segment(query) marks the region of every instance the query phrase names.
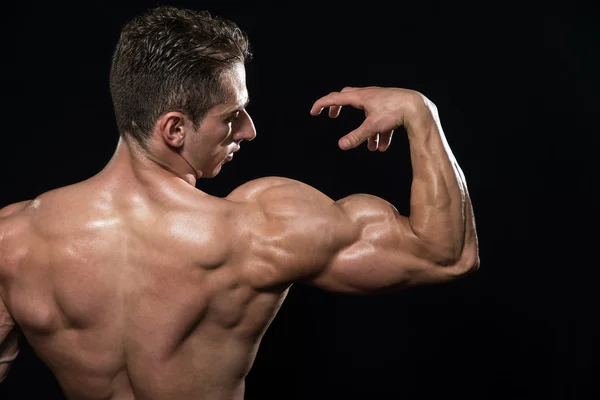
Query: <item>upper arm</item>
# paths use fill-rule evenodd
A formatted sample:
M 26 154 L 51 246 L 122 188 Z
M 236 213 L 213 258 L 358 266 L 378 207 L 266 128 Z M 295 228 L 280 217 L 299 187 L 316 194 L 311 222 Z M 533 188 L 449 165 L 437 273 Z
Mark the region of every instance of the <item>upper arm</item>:
M 308 277 L 307 281 L 326 290 L 356 293 L 367 293 L 392 291 L 411 286 L 444 282 L 465 274 L 477 264 L 477 252 L 470 241 L 464 249 L 460 259 L 449 265 L 440 265 L 429 244 L 422 241 L 414 232 L 407 217 L 400 214 L 392 204 L 378 197 L 364 194 L 350 196 L 336 202 L 344 211 L 345 217 L 351 226 L 359 232 L 352 242 L 341 246 L 319 273 L 312 277 Z
M 428 250 L 412 231 L 408 218 L 400 215 L 390 203 L 377 197 L 363 194 L 353 195 L 336 202 L 315 189 L 300 182 L 281 178 L 254 181 L 233 194 L 232 198 L 243 197 L 254 206 L 239 228 L 250 244 L 247 248 L 250 269 L 268 284 L 281 284 L 306 281 L 328 291 L 358 293 L 378 292 L 416 284 L 442 282 L 467 271 L 470 260 L 462 260 L 455 265 L 441 266 L 430 260 Z

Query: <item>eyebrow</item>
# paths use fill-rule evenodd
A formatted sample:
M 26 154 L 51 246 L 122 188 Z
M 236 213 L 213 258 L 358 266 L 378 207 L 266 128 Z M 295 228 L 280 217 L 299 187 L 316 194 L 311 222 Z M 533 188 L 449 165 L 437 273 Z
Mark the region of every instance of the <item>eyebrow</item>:
M 248 97 L 244 104 L 240 106 L 239 106 L 233 110 L 228 112 L 227 114 L 232 114 L 241 111 L 247 107 L 250 101 L 250 98 Z

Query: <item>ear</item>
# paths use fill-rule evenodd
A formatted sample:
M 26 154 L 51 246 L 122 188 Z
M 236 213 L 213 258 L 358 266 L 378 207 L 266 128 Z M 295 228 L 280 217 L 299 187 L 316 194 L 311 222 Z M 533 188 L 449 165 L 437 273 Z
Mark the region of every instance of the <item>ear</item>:
M 158 122 L 158 127 L 160 131 L 160 135 L 167 144 L 173 147 L 177 148 L 181 147 L 184 143 L 186 135 L 189 134 L 189 123 L 187 123 L 187 117 L 179 112 L 170 112 L 161 116 Z

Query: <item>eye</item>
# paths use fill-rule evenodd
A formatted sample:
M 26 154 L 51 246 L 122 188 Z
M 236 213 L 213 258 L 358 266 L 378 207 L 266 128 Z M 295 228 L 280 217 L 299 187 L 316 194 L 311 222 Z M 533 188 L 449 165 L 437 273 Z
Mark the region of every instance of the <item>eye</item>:
M 239 117 L 240 112 L 239 111 L 229 117 L 227 120 L 228 123 L 231 123 L 238 119 Z

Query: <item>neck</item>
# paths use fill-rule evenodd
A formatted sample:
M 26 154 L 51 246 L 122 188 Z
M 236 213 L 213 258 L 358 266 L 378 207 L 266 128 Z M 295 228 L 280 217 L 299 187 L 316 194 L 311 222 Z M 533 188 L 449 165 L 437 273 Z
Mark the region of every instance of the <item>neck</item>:
M 105 170 L 122 169 L 130 169 L 138 176 L 148 178 L 152 177 L 181 179 L 190 185 L 195 187 L 197 180 L 202 173 L 196 172 L 192 166 L 177 152 L 170 149 L 158 150 L 151 144 L 147 152 L 131 140 L 120 137 L 116 150 L 108 165 L 106 166 Z

